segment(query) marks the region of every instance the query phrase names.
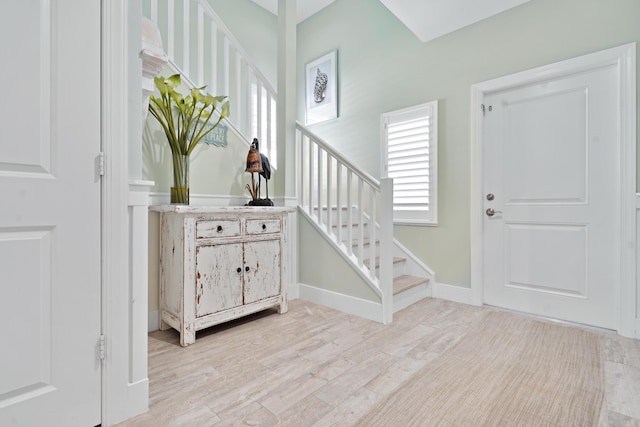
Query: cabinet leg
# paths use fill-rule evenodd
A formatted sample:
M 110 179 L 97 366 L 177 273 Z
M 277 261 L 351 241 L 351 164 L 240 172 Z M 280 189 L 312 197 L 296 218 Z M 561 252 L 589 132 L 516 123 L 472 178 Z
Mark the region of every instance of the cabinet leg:
M 281 314 L 288 312 L 288 304 L 286 301 L 282 301 L 278 308 L 278 313 Z
M 182 347 L 185 347 L 191 344 L 195 343 L 195 332 L 193 326 L 187 326 L 181 331 L 180 336 L 180 343 Z
M 170 329 L 171 329 L 171 326 L 162 319 L 162 316 L 160 316 L 159 327 L 160 330 L 163 331 Z

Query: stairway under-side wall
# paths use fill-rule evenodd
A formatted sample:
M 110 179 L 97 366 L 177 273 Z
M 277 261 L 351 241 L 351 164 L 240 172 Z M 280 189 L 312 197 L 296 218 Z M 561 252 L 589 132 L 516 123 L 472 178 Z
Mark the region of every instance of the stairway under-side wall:
M 332 247 L 336 250 L 345 252 L 348 261 L 356 261 L 353 266 L 364 274 L 371 270 L 372 258 L 374 267 L 373 273 L 376 277 L 380 277 L 380 239 L 372 240 L 369 235 L 370 226 L 367 215 L 363 224 L 353 221 L 349 224 L 347 222 L 348 218 L 359 218 L 358 206 L 342 207 L 342 215 L 338 215 L 336 206 L 329 209 L 323 207 L 319 213 L 317 207 L 313 207 L 313 215 L 307 219 L 321 235 L 325 239 L 337 243 L 338 248 Z M 393 314 L 424 298 L 431 296 L 431 289 L 429 285 L 434 279 L 433 272 L 404 247 L 398 240 L 393 239 L 392 261 L 393 281 L 392 291 L 393 295 Z M 331 230 L 318 226 L 318 221 L 313 221 L 312 216 L 322 215 L 324 224 L 328 215 L 332 215 Z M 347 237 L 349 227 L 355 238 L 351 239 Z M 340 243 L 333 240 L 338 234 L 342 236 Z M 363 268 L 359 268 L 357 259 L 363 259 L 362 264 Z M 347 254 L 352 254 L 361 252 L 361 257 Z M 302 214 L 306 216 L 306 211 L 301 210 Z M 351 215 L 347 214 L 350 209 L 352 211 Z M 365 280 L 368 286 L 372 285 Z M 342 232 L 338 233 L 338 227 Z M 338 225 L 339 217 L 341 221 Z

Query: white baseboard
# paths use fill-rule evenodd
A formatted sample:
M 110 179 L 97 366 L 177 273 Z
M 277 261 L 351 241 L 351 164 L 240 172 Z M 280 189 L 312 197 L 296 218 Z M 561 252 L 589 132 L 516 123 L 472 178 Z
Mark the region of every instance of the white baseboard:
M 299 293 L 298 297 L 303 300 L 338 310 L 350 314 L 382 323 L 382 311 L 381 304 L 375 302 L 362 299 L 303 284 L 298 284 Z
M 471 288 L 469 288 L 441 283 L 434 283 L 433 290 L 433 297 L 471 305 L 480 305 L 475 302 L 474 295 Z
M 289 285 L 288 290 L 287 296 L 288 300 L 293 300 L 298 299 L 300 298 L 299 285 L 298 283 Z
M 134 383 L 130 383 L 121 391 L 117 402 L 113 402 L 112 407 L 109 413 L 107 420 L 103 419 L 103 425 L 113 425 L 148 411 L 149 407 L 149 382 L 147 378 Z
M 149 310 L 148 315 L 148 332 L 150 332 L 155 331 L 159 329 L 159 311 L 157 310 Z

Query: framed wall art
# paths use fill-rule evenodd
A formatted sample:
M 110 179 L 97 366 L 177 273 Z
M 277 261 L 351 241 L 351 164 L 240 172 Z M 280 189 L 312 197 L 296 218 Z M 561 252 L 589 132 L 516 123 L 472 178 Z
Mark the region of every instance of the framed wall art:
M 306 124 L 308 125 L 336 118 L 338 117 L 337 74 L 337 49 L 313 61 L 306 64 L 305 76 L 306 80 L 305 88 L 306 104 Z

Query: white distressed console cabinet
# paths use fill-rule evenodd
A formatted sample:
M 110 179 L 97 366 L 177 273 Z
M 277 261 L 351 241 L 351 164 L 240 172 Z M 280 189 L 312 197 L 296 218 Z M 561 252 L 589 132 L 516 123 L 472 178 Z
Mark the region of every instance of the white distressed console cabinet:
M 151 207 L 160 213 L 160 329 L 172 327 L 180 332 L 180 342 L 183 347 L 194 343 L 196 331 L 252 313 L 276 306 L 280 314 L 287 312 L 287 216 L 294 208 L 266 207 L 226 207 L 218 208 L 173 205 Z

